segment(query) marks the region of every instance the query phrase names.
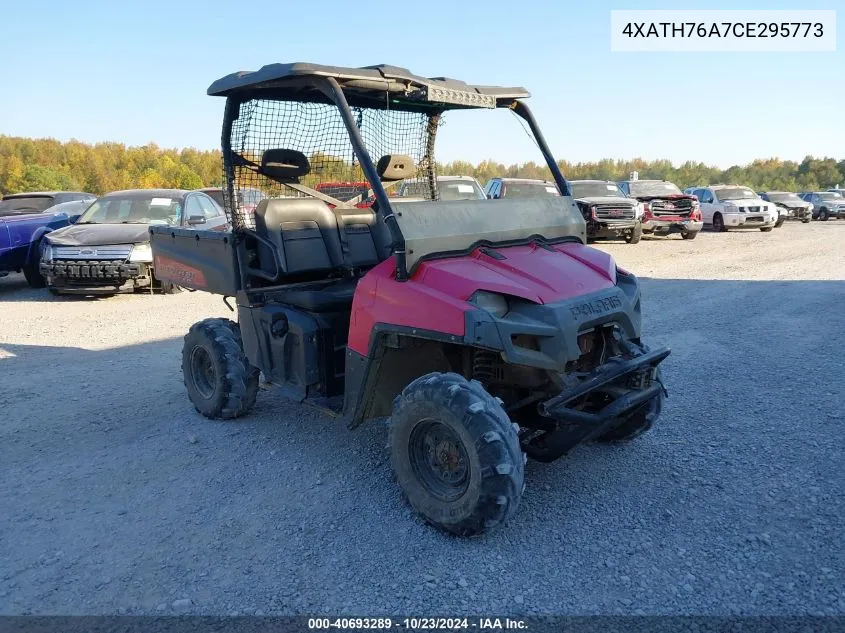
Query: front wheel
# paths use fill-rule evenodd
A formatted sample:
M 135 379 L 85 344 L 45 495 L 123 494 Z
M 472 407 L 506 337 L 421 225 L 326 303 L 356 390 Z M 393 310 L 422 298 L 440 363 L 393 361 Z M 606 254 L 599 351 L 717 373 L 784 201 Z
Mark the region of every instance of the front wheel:
M 811 221 L 811 219 L 809 218 L 804 218 L 803 220 L 802 218 L 802 223 L 810 223 Z
M 641 238 L 643 233 L 641 224 L 636 226 L 636 227 L 626 233 L 625 238 L 626 243 L 635 244 L 639 242 Z
M 817 218 L 818 220 L 823 221 L 827 221 L 829 218 L 829 214 L 827 209 L 823 208 L 819 211 Z
M 772 231 L 774 227 L 761 227 L 760 230 L 762 232 L 770 232 Z
M 784 217 L 779 217 L 779 219 L 777 220 L 774 228 L 778 228 L 782 226 L 785 222 L 786 218 Z
M 520 447 L 516 429 L 499 403 L 477 381 L 469 381 L 456 373 L 430 373 L 415 380 L 406 387 L 395 401 L 390 423 L 389 444 L 392 464 L 399 483 L 411 506 L 427 522 L 445 531 L 462 536 L 477 535 L 505 522 L 516 510 L 523 490 L 525 458 Z
M 46 286 L 46 282 L 39 270 L 40 258 L 37 253 L 40 253 L 40 242 L 34 247 L 35 256 L 30 258 L 30 259 L 23 268 L 22 272 L 29 287 L 34 288 L 43 288 Z
M 230 419 L 239 417 L 247 413 L 256 402 L 260 370 L 251 366 L 244 352 L 239 325 L 227 319 L 211 318 L 194 324 L 185 337 L 182 354 L 182 372 L 189 398 L 199 413 L 211 419 Z
M 727 229 L 725 225 L 723 217 L 720 213 L 716 213 L 713 217 L 713 227 L 714 231 L 719 232 L 725 232 Z
M 662 411 L 664 396 L 662 392 L 626 419 L 623 423 L 600 436 L 595 439 L 598 443 L 619 443 L 631 441 L 647 432 L 659 418 Z M 659 367 L 654 378 L 662 384 L 662 375 Z
M 682 239 L 687 240 L 692 240 L 696 238 L 698 234 L 698 231 L 682 231 L 681 234 Z

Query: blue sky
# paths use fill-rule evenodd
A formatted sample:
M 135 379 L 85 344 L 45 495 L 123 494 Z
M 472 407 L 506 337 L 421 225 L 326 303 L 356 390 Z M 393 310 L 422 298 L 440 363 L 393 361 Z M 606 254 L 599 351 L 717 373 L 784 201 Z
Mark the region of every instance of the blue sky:
M 532 92 L 530 103 L 557 158 L 580 162 L 602 158 L 693 159 L 723 167 L 765 157 L 799 160 L 806 155 L 845 157 L 845 45 L 840 34 L 836 53 L 610 53 L 609 37 L 610 9 L 730 9 L 701 2 L 647 3 L 595 2 L 576 5 L 554 0 L 519 2 L 459 0 L 404 3 L 374 1 L 260 2 L 206 0 L 202 2 L 124 2 L 81 0 L 66 3 L 32 0 L 10 3 L 3 12 L 0 51 L 3 81 L 0 90 L 0 134 L 142 144 L 152 141 L 164 147 L 218 148 L 223 99 L 205 96 L 206 87 L 219 76 L 273 62 L 304 61 L 351 66 L 390 63 L 426 76 L 449 76 L 480 84 L 523 85 Z M 504 112 L 480 112 L 455 115 L 444 129 L 439 149 L 440 160 L 491 158 L 508 164 L 540 158 L 515 119 Z M 845 2 L 768 2 L 744 1 L 741 9 L 839 9 L 837 30 L 841 33 Z

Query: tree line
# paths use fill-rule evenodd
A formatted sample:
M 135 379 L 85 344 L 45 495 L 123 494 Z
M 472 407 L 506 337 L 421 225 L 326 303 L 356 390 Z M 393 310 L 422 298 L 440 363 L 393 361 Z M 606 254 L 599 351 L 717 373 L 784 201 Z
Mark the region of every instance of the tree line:
M 74 140 L 63 142 L 52 139 L 32 139 L 0 135 L 0 193 L 43 190 L 77 190 L 100 194 L 120 189 L 143 188 L 171 188 L 194 189 L 206 186 L 219 186 L 222 180 L 221 153 L 215 150 L 165 149 L 153 144 L 135 147 L 112 142 L 89 144 Z M 624 180 L 633 171 L 638 171 L 640 179 L 659 179 L 672 181 L 681 188 L 720 182 L 745 185 L 757 190 L 809 191 L 845 185 L 845 160 L 807 156 L 800 162 L 773 159 L 761 159 L 724 169 L 689 160 L 677 166 L 667 160 L 646 161 L 642 159 L 622 160 L 603 159 L 597 162 L 558 162 L 565 176 L 570 179 Z M 437 173 L 444 175 L 472 175 L 483 184 L 494 176 L 550 179 L 551 175 L 546 165 L 533 162 L 507 165 L 488 160 L 473 164 L 462 160 L 438 164 Z

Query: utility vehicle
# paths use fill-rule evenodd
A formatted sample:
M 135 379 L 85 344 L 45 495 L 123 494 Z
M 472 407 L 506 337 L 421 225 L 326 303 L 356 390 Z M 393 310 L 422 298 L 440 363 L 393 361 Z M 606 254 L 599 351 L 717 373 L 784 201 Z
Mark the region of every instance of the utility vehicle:
M 296 63 L 270 65 L 225 77 L 212 84 L 208 94 L 226 96 L 222 140 L 225 186 L 233 232 L 218 233 L 163 226 L 150 227 L 156 275 L 174 284 L 235 297 L 238 322 L 216 318 L 194 324 L 185 338 L 181 364 L 189 398 L 198 411 L 209 418 L 235 418 L 248 412 L 256 400 L 260 374 L 295 398 L 341 416 L 353 428 L 366 419 L 389 417 L 389 445 L 393 468 L 411 506 L 428 522 L 458 535 L 476 535 L 507 520 L 520 503 L 526 458 L 551 462 L 586 440 L 614 441 L 633 438 L 649 428 L 660 414 L 665 390 L 657 367 L 670 350 L 647 348 L 641 341 L 641 300 L 636 276 L 617 268 L 610 256 L 586 246 L 585 222 L 524 98 L 525 89 L 477 86 L 450 79 L 422 77 L 392 66 L 348 68 Z M 434 150 L 439 125 L 452 109 L 508 109 L 527 124 L 550 169 L 560 196 L 444 201 L 439 197 Z M 370 207 L 357 207 L 364 194 L 342 201 L 316 189 L 319 182 L 365 182 L 375 198 Z M 413 177 L 429 184 L 422 201 L 387 196 L 390 185 Z M 244 187 L 259 187 L 269 195 L 252 213 L 244 213 L 233 193 Z

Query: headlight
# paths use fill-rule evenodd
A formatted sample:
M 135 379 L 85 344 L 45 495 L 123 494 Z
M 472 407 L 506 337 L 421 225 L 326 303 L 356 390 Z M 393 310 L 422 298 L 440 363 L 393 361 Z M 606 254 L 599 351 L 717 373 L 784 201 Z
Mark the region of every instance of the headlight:
M 638 203 L 636 207 L 635 216 L 635 217 L 639 218 L 643 216 L 644 214 L 645 207 L 643 203 Z
M 503 296 L 495 293 L 484 291 L 476 291 L 470 299 L 470 302 L 482 309 L 499 318 L 503 317 L 509 310 L 507 299 Z
M 151 246 L 145 243 L 143 244 L 136 244 L 134 245 L 130 254 L 129 261 L 134 262 L 152 262 L 152 255 Z
M 810 203 L 807 208 L 808 211 L 812 212 L 814 209 L 814 205 L 811 203 Z
M 723 208 L 726 213 L 738 213 L 740 210 L 737 206 L 730 204 L 726 204 L 722 206 L 724 207 Z
M 52 261 L 53 257 L 52 247 L 46 240 L 42 242 L 41 248 L 40 257 L 42 261 L 48 262 Z

